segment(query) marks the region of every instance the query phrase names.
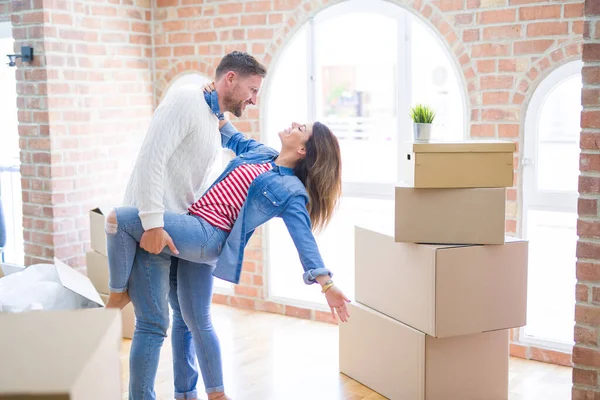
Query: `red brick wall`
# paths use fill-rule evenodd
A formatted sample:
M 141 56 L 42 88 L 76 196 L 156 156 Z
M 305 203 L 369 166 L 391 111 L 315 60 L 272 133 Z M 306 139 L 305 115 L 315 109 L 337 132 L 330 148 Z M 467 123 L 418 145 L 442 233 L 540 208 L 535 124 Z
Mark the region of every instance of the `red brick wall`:
M 149 1 L 88 1 L 65 1 L 17 0 L 12 2 L 11 17 L 17 48 L 27 43 L 35 48 L 35 61 L 30 65 L 20 65 L 17 72 L 20 144 L 21 148 L 25 251 L 27 264 L 55 256 L 76 267 L 85 265 L 84 253 L 89 241 L 88 210 L 96 205 L 120 201 L 138 143 L 142 138 L 152 112 L 152 45 L 151 26 L 152 12 Z
M 10 16 L 9 12 L 10 6 L 10 1 L 8 0 L 4 0 L 0 1 L 0 22 L 4 22 L 10 20 Z
M 585 12 L 587 21 L 585 29 L 583 51 L 583 80 L 584 84 L 582 96 L 583 108 L 581 122 L 581 146 L 579 191 L 580 195 L 578 211 L 579 216 L 578 225 L 577 266 L 576 315 L 575 337 L 576 343 L 573 353 L 574 370 L 573 375 L 573 400 L 600 399 L 600 383 L 597 376 L 600 371 L 600 350 L 598 340 L 600 321 L 600 239 L 600 117 L 600 2 L 596 0 L 586 0 Z

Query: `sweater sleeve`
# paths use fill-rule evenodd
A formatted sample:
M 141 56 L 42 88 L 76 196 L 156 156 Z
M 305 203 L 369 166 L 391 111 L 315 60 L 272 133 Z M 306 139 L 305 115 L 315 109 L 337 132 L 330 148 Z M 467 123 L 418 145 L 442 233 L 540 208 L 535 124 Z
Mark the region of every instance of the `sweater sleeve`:
M 170 158 L 181 143 L 192 131 L 194 126 L 202 123 L 201 119 L 205 113 L 199 112 L 199 101 L 205 101 L 201 92 L 187 90 L 177 92 L 165 98 L 156 110 L 150 125 L 144 145 L 140 154 L 140 159 L 138 164 L 140 181 L 139 214 L 144 230 L 151 229 L 164 226 L 163 216 L 165 208 L 163 200 L 165 187 L 165 173 Z

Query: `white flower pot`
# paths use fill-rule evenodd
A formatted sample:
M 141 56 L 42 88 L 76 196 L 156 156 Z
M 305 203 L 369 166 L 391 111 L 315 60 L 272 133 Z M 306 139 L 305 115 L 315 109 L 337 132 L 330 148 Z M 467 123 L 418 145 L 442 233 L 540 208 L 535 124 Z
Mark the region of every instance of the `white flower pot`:
M 414 138 L 415 142 L 426 142 L 430 141 L 431 137 L 431 132 L 432 124 L 428 123 L 414 123 L 413 126 Z

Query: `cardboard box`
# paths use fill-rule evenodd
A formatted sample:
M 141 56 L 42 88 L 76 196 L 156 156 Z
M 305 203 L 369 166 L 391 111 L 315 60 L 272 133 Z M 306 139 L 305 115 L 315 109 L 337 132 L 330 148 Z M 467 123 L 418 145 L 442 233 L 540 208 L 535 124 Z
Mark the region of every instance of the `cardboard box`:
M 52 311 L 0 314 L 0 352 L 2 360 L 0 364 L 0 399 L 21 400 L 46 400 L 50 399 L 79 400 L 120 400 L 122 396 L 120 352 L 121 344 L 121 324 L 118 310 L 90 310 Z
M 444 142 L 416 143 L 404 142 L 401 157 L 403 175 L 400 179 L 410 186 L 417 188 L 456 188 L 479 187 L 513 187 L 513 159 L 516 146 L 514 142 L 502 141 L 465 141 L 463 142 Z
M 431 336 L 438 337 L 448 337 L 523 326 L 526 321 L 528 241 L 507 237 L 505 245 L 431 245 L 395 242 L 393 235 L 355 227 L 355 300 Z
M 106 241 L 105 224 L 105 220 L 112 207 L 104 206 L 102 207 L 98 207 L 90 210 L 90 234 L 91 248 L 97 252 L 103 255 L 107 256 Z
M 109 287 L 109 280 L 108 257 L 93 250 L 86 253 L 87 275 L 90 280 L 96 289 L 101 294 L 107 294 L 110 292 Z
M 498 331 L 440 339 L 429 336 L 360 304 L 352 303 L 348 305 L 350 315 L 349 322 L 339 324 L 339 371 L 392 400 L 507 400 L 508 394 L 509 330 Z
M 428 189 L 415 188 L 404 186 L 396 186 L 395 191 L 395 241 L 400 242 L 448 244 L 503 244 L 505 239 L 506 188 Z
M 135 317 L 133 304 L 131 302 L 121 310 L 122 326 L 122 334 L 123 338 L 132 339 L 135 327 Z M 101 297 L 104 304 L 108 302 L 108 294 L 100 294 Z

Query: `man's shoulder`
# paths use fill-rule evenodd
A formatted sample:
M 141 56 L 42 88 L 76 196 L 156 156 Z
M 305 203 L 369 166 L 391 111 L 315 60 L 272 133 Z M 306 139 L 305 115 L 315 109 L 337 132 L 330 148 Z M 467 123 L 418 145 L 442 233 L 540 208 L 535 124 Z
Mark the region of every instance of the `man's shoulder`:
M 177 103 L 178 105 L 199 107 L 200 110 L 210 112 L 210 108 L 205 99 L 204 93 L 201 86 L 190 84 L 171 89 L 163 100 L 166 104 L 168 102 Z

